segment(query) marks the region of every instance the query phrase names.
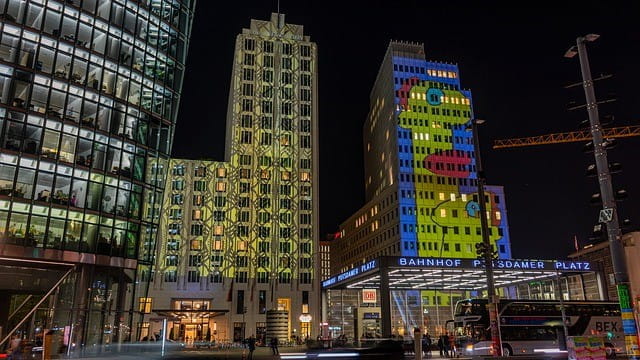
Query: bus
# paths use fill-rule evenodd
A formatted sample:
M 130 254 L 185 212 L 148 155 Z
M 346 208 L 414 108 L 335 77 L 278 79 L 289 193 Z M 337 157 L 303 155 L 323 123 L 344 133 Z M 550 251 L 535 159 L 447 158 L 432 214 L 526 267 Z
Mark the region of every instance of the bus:
M 612 357 L 625 350 L 620 308 L 618 302 L 586 301 L 531 300 L 501 299 L 498 305 L 498 327 L 502 345 L 503 356 L 520 355 L 528 355 L 536 353 L 553 353 L 566 351 L 564 334 L 562 309 L 564 305 L 565 320 L 569 336 L 603 336 L 607 357 Z M 491 337 L 487 299 L 465 299 L 457 302 L 454 310 L 453 330 L 458 353 L 466 355 L 488 355 L 491 350 Z

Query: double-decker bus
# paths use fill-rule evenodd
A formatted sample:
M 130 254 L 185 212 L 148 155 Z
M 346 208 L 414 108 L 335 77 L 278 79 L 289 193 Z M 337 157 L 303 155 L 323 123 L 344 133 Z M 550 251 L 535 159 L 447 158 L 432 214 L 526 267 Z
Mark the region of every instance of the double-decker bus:
M 624 351 L 624 336 L 619 304 L 615 302 L 591 301 L 565 301 L 501 299 L 498 305 L 499 332 L 501 337 L 503 356 L 561 352 L 565 343 L 562 312 L 564 306 L 566 324 L 569 336 L 603 336 L 608 358 Z M 467 299 L 456 302 L 453 324 L 458 351 L 466 355 L 486 355 L 490 353 L 492 344 L 489 322 L 488 303 L 487 299 Z

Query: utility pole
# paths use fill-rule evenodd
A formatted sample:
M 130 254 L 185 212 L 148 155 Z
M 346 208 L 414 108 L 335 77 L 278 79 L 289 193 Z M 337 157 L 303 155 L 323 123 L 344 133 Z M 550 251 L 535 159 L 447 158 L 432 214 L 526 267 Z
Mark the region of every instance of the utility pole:
M 495 291 L 493 272 L 493 253 L 488 230 L 488 224 L 484 191 L 485 179 L 481 158 L 477 125 L 485 121 L 473 118 L 471 119 L 477 179 L 479 211 L 480 212 L 483 255 L 485 264 L 485 272 L 487 280 L 488 305 L 492 346 L 492 350 L 491 355 L 498 356 L 502 356 L 502 350 L 498 326 L 498 298 Z
M 594 153 L 603 208 L 600 213 L 600 218 L 606 223 L 609 245 L 614 273 L 620 305 L 625 338 L 626 352 L 630 359 L 640 359 L 640 351 L 638 345 L 638 335 L 634 318 L 629 287 L 630 283 L 622 240 L 622 234 L 619 224 L 615 198 L 613 193 L 606 148 L 603 142 L 602 130 L 599 118 L 598 107 L 585 43 L 594 41 L 600 36 L 595 34 L 590 34 L 576 38 L 576 49 L 572 47 L 564 56 L 573 57 L 578 52 L 587 108 L 594 148 Z

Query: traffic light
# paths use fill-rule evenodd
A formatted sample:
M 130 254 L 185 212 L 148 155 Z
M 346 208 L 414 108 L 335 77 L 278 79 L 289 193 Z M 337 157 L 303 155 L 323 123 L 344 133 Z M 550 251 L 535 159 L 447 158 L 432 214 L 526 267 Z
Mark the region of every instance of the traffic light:
M 478 256 L 478 258 L 484 258 L 485 253 L 486 251 L 486 247 L 484 243 L 485 242 L 475 243 L 476 253 Z
M 483 259 L 484 259 L 487 254 L 488 252 L 493 260 L 498 258 L 498 251 L 493 249 L 493 246 L 489 246 L 487 247 L 484 242 L 480 242 L 475 244 L 476 252 L 478 256 L 478 258 Z
M 603 241 L 608 239 L 607 232 L 607 228 L 606 223 L 601 222 L 593 226 L 592 236 L 589 236 L 590 240 L 596 240 Z

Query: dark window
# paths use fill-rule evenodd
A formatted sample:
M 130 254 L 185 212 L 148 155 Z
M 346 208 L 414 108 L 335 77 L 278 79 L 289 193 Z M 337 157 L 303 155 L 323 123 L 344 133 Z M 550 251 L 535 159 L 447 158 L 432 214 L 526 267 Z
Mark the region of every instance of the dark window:
M 244 312 L 244 290 L 238 290 L 237 293 L 236 312 L 238 314 L 243 314 Z

